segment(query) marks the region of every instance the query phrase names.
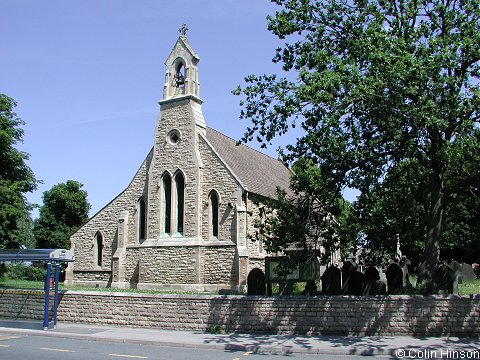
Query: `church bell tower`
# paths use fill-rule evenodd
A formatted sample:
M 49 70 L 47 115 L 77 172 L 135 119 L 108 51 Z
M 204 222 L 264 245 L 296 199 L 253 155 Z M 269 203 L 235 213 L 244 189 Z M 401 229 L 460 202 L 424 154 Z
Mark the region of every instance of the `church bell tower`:
M 202 101 L 200 97 L 199 79 L 197 66 L 200 59 L 189 43 L 186 36 L 187 26 L 182 24 L 179 36 L 165 62 L 166 69 L 162 100 L 159 101 L 160 107 L 160 112 L 154 133 L 154 148 L 152 162 L 149 171 L 147 236 L 149 240 L 146 245 L 157 244 L 164 246 L 181 246 L 181 244 L 201 241 L 201 206 L 203 165 L 199 150 L 199 138 L 206 135 L 206 126 L 202 111 Z
M 184 23 L 179 30 L 180 34 L 170 54 L 165 62 L 166 67 L 165 82 L 163 92 L 163 98 L 159 103 L 161 108 L 170 107 L 181 100 L 190 100 L 195 120 L 195 124 L 204 130 L 206 127 L 201 108 L 202 101 L 200 97 L 200 89 L 198 69 L 197 65 L 200 59 L 189 43 L 186 34 L 188 27 Z
M 172 99 L 181 96 L 193 96 L 201 103 L 199 91 L 198 69 L 197 65 L 199 61 L 199 57 L 191 47 L 186 36 L 186 32 L 188 29 L 184 23 L 180 29 L 180 35 L 171 53 L 165 62 L 167 68 L 165 78 L 165 83 L 164 87 L 163 100 Z

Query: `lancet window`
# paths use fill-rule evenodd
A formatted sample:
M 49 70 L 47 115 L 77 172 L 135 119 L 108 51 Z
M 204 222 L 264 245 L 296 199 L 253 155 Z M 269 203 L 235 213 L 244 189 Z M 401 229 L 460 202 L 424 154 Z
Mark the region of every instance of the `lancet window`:
M 209 210 L 210 228 L 209 230 L 211 239 L 212 238 L 218 238 L 219 234 L 219 198 L 218 193 L 214 190 L 212 190 L 209 195 Z

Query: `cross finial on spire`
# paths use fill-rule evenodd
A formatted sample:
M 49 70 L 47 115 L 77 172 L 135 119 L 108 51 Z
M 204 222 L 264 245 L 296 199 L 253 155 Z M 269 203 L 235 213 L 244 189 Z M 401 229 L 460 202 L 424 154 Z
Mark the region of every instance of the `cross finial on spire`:
M 183 23 L 179 29 L 179 31 L 182 36 L 186 36 L 186 32 L 188 31 L 188 27 L 187 24 Z

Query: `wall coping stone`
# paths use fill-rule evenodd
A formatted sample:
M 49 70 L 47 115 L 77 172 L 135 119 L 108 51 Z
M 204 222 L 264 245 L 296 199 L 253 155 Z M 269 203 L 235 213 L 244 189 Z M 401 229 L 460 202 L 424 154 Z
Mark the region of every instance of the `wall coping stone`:
M 455 299 L 476 300 L 480 301 L 480 294 L 460 295 L 430 295 L 426 296 L 422 295 L 379 295 L 365 296 L 343 295 L 319 296 L 293 295 L 295 296 L 266 296 L 244 295 L 223 295 L 201 294 L 188 294 L 160 293 L 156 294 L 148 293 L 126 292 L 111 292 L 91 290 L 63 290 L 58 293 L 73 295 L 76 294 L 80 295 L 93 296 L 132 297 L 147 297 L 181 299 L 187 299 L 212 300 L 221 299 L 251 301 L 297 301 L 322 301 L 326 300 L 349 301 L 353 300 L 366 302 L 369 300 L 389 300 L 393 301 L 402 300 L 416 300 L 420 299 L 431 300 L 450 300 Z

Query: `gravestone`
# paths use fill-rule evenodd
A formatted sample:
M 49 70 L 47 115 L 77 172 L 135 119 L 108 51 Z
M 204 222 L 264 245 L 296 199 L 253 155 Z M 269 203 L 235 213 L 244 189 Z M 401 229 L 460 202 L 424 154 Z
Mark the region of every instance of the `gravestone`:
M 453 272 L 453 275 L 452 275 L 454 279 L 457 279 L 458 283 L 461 284 L 463 279 L 463 276 L 461 267 L 460 263 L 454 260 L 448 265 L 452 268 Z
M 409 289 L 413 289 L 413 285 L 410 283 L 408 265 L 412 264 L 411 263 L 406 257 L 407 256 L 402 256 L 402 257 L 400 261 L 400 265 L 402 268 L 403 274 L 403 278 L 402 283 L 403 281 L 403 287 Z
M 315 283 L 315 281 L 307 281 L 303 292 L 303 295 L 315 295 L 317 291 L 317 287 Z
M 247 295 L 265 295 L 266 291 L 266 286 L 265 275 L 263 271 L 262 270 L 258 268 L 253 268 L 250 272 L 247 278 Z
M 324 272 L 321 277 L 322 285 L 322 293 L 325 295 L 339 295 L 341 292 L 341 271 L 336 266 L 332 265 L 327 268 Z
M 353 275 L 356 271 L 357 266 L 351 261 L 346 260 L 344 263 L 341 270 L 342 280 L 342 294 L 348 295 L 351 294 L 351 287 L 354 286 L 353 283 Z
M 351 275 L 349 283 L 349 290 L 348 294 L 350 295 L 354 295 L 358 296 L 363 295 L 364 279 L 364 274 L 359 271 L 355 270 Z
M 433 280 L 437 289 L 445 291 L 451 294 L 454 293 L 458 293 L 458 284 L 455 280 L 455 272 L 450 266 L 445 264 L 440 264 L 442 265 L 438 266 L 433 275 Z M 457 283 L 455 287 L 453 283 Z
M 460 268 L 461 266 L 459 262 L 455 260 L 453 260 L 449 265 L 455 273 L 455 271 L 460 271 Z
M 365 270 L 364 277 L 364 284 L 363 295 L 378 295 L 380 292 L 380 274 L 379 272 L 374 266 L 368 265 Z
M 473 269 L 472 265 L 464 263 L 462 263 L 461 266 L 462 279 L 465 281 L 472 281 L 476 279 L 476 276 L 473 270 Z
M 404 285 L 404 272 L 402 267 L 398 263 L 392 262 L 394 263 L 389 264 L 387 268 L 386 273 L 388 293 L 391 294 L 397 293 L 403 289 Z
M 279 295 L 282 296 L 288 296 L 293 295 L 293 282 L 291 281 L 283 281 L 278 283 L 279 287 Z

